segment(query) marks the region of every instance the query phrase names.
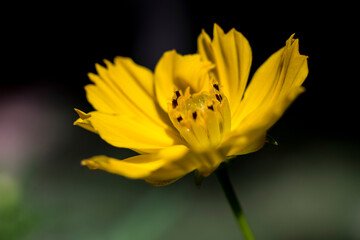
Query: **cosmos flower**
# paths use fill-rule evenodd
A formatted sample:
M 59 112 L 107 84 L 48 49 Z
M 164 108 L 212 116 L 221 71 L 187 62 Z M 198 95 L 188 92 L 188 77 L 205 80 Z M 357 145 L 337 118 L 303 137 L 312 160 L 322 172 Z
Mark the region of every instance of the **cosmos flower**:
M 216 170 L 220 164 L 236 156 L 250 153 L 261 149 L 266 140 L 267 131 L 283 114 L 296 97 L 304 91 L 302 85 L 308 73 L 307 57 L 299 54 L 299 41 L 292 36 L 286 41 L 286 45 L 268 58 L 256 71 L 248 85 L 248 81 L 252 57 L 251 48 L 246 38 L 239 32 L 233 29 L 226 33 L 215 23 L 212 40 L 204 30 L 198 38 L 198 53 L 189 55 L 180 55 L 174 50 L 165 52 L 157 64 L 154 72 L 133 62 L 130 58 L 116 57 L 113 62 L 105 60 L 106 67 L 96 65 L 97 74 L 88 74 L 93 83 L 86 86 L 87 99 L 96 110 L 88 114 L 76 109 L 80 118 L 73 123 L 95 133 L 104 140 L 115 147 L 132 149 L 140 155 L 121 160 L 106 156 L 95 156 L 81 162 L 91 169 L 99 169 L 134 179 L 143 179 L 153 185 L 166 185 L 194 171 L 202 177 L 206 177 Z

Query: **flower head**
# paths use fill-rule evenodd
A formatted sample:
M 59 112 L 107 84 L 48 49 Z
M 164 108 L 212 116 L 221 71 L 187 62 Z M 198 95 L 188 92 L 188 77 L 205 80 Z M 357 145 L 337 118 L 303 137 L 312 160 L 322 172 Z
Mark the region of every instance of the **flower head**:
M 252 57 L 251 48 L 246 38 L 234 29 L 225 34 L 221 28 L 214 24 L 213 40 L 203 31 L 198 38 L 198 54 L 181 56 L 174 50 L 166 52 L 159 61 L 154 72 L 136 64 L 130 58 L 116 57 L 113 62 L 105 61 L 106 67 L 96 65 L 98 75 L 90 73 L 89 77 L 93 83 L 86 86 L 87 99 L 96 110 L 86 114 L 76 109 L 80 117 L 74 124 L 96 133 L 104 140 L 115 147 L 132 149 L 141 155 L 120 160 L 105 156 L 96 156 L 81 162 L 92 169 L 99 169 L 134 179 L 143 179 L 154 185 L 164 185 L 172 182 L 195 170 L 203 177 L 210 175 L 223 162 L 234 156 L 245 154 L 259 150 L 265 143 L 267 131 L 281 116 L 298 95 L 304 91 L 302 85 L 308 73 L 307 57 L 299 53 L 299 41 L 292 36 L 286 41 L 286 45 L 268 58 L 255 73 L 247 87 Z

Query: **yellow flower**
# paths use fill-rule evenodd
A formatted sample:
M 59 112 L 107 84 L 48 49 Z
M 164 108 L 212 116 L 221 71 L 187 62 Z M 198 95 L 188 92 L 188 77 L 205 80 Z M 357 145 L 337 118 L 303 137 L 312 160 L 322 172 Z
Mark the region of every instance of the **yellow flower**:
M 96 133 L 104 140 L 115 147 L 132 149 L 141 155 L 120 160 L 105 156 L 96 156 L 81 162 L 91 169 L 99 169 L 134 179 L 143 179 L 154 185 L 163 185 L 168 184 L 195 170 L 203 177 L 210 175 L 223 162 L 235 156 L 257 151 L 264 145 L 267 130 L 279 119 L 287 108 L 304 89 L 301 85 L 308 75 L 307 57 L 299 53 L 299 41 L 292 36 L 286 41 L 286 45 L 269 57 L 265 63 L 257 70 L 248 86 L 247 84 L 252 58 L 251 48 L 246 38 L 234 29 L 225 34 L 221 28 L 214 24 L 213 40 L 203 31 L 198 38 L 198 54 L 181 56 L 174 50 L 166 52 L 159 61 L 153 74 L 150 70 L 134 63 L 130 58 L 116 57 L 113 63 L 105 60 L 106 67 L 96 65 L 98 75 L 90 73 L 89 77 L 93 83 L 86 86 L 87 99 L 96 110 L 86 114 L 76 109 L 80 117 L 74 124 Z

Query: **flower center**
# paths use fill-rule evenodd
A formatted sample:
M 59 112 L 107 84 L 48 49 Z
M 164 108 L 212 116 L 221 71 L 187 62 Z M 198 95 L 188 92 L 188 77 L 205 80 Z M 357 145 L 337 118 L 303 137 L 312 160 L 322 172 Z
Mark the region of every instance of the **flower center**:
M 179 132 L 192 148 L 196 149 L 201 151 L 210 147 L 215 147 L 220 144 L 225 134 L 230 130 L 231 122 L 231 117 L 229 105 L 227 98 L 223 93 L 217 81 L 212 81 L 209 85 L 209 90 L 198 93 L 190 94 L 190 87 L 187 87 L 184 94 L 181 90 L 175 90 L 174 95 L 171 102 L 168 106 L 168 111 L 170 119 Z

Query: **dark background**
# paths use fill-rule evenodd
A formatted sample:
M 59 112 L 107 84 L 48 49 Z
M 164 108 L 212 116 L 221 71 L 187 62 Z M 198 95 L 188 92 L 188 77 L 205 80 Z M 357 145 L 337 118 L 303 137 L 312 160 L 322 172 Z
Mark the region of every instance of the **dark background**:
M 174 49 L 183 54 L 196 53 L 197 37 L 203 28 L 211 35 L 215 21 L 226 31 L 234 27 L 249 40 L 253 53 L 252 73 L 274 52 L 283 46 L 293 32 L 300 41 L 300 53 L 309 56 L 309 75 L 304 84 L 307 91 L 299 97 L 277 124 L 269 132 L 280 143 L 278 147 L 266 146 L 259 152 L 237 158 L 231 165 L 230 173 L 255 235 L 259 239 L 360 239 L 360 168 L 358 110 L 358 52 L 356 16 L 351 5 L 316 5 L 304 2 L 272 4 L 220 1 L 216 3 L 197 1 L 138 1 L 118 1 L 116 5 L 108 3 L 84 4 L 80 6 L 62 4 L 13 6 L 3 9 L 10 15 L 2 21 L 3 59 L 0 95 L 0 239 L 238 239 L 242 238 L 214 176 L 205 180 L 201 189 L 197 190 L 190 175 L 171 185 L 161 188 L 151 187 L 141 181 L 135 181 L 98 171 L 90 171 L 80 165 L 80 160 L 100 153 L 121 158 L 134 155 L 131 151 L 112 148 L 95 135 L 72 125 L 77 117 L 73 108 L 90 111 L 83 88 L 88 83 L 87 72 L 95 72 L 94 64 L 106 59 L 112 60 L 116 56 L 127 56 L 152 70 L 164 51 Z

